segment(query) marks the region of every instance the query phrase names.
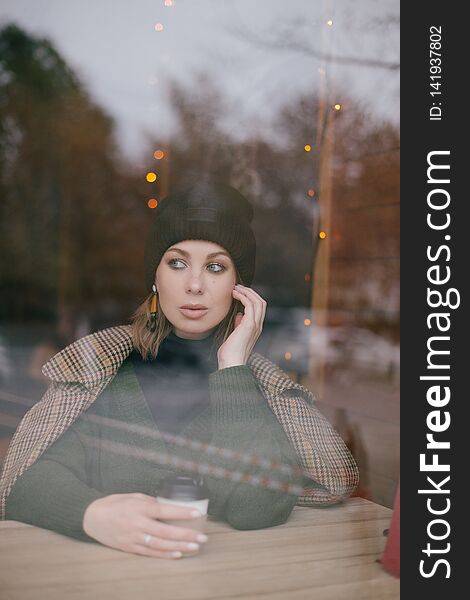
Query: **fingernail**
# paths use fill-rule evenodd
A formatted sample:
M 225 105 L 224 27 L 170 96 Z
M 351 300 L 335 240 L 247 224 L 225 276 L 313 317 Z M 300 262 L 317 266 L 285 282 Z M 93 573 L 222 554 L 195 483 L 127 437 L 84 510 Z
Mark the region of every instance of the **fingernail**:
M 182 552 L 178 551 L 174 551 L 176 552 L 172 552 L 172 554 L 171 554 L 174 558 L 178 558 L 182 557 Z
M 199 511 L 195 510 L 191 512 L 191 516 L 194 517 L 201 517 L 202 515 Z
M 199 549 L 199 545 L 195 543 L 188 543 L 187 545 L 187 549 L 192 550 L 197 550 Z
M 205 534 L 200 534 L 196 539 L 198 540 L 196 541 L 203 543 L 208 541 L 208 536 L 204 535 Z

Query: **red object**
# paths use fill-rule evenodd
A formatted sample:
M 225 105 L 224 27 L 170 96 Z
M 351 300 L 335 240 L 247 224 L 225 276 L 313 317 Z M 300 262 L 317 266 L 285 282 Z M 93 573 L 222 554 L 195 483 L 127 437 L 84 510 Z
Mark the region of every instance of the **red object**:
M 399 578 L 400 576 L 400 485 L 398 487 L 395 498 L 391 522 L 389 530 L 386 544 L 382 560 L 382 564 L 385 570 L 392 575 Z

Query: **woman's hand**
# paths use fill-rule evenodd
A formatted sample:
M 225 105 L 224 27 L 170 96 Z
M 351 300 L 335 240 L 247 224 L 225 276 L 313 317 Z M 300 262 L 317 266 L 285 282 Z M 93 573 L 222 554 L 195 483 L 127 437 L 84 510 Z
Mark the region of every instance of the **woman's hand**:
M 207 541 L 207 536 L 196 530 L 179 527 L 160 522 L 158 519 L 190 519 L 195 518 L 194 509 L 178 506 L 173 506 L 159 503 L 156 498 L 139 493 L 109 495 L 94 501 L 88 506 L 84 514 L 83 523 L 83 528 L 86 534 L 105 545 L 119 550 L 151 557 L 166 558 L 178 558 L 184 555 L 194 554 L 199 548 L 199 544 Z M 145 543 L 146 535 L 152 536 L 149 543 Z M 201 516 L 197 510 L 197 516 Z
M 235 318 L 235 326 L 234 330 L 227 339 L 220 347 L 217 354 L 219 370 L 227 367 L 246 364 L 254 346 L 262 331 L 266 310 L 267 302 L 256 292 L 251 288 L 240 285 L 236 285 L 232 292 L 235 298 L 244 304 L 244 314 L 238 313 Z

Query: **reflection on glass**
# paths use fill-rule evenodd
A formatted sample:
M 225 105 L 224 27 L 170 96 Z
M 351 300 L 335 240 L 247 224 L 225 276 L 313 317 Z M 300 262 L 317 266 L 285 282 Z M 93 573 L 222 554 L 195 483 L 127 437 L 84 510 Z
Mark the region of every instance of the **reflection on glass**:
M 144 293 L 138 238 L 144 240 L 151 212 L 173 188 L 209 175 L 228 182 L 250 197 L 256 208 L 255 230 L 259 243 L 254 287 L 269 302 L 264 329 L 256 348 L 314 391 L 320 409 L 340 428 L 347 429 L 370 499 L 391 506 L 398 478 L 399 258 L 398 2 L 333 3 L 326 15 L 322 4 L 303 1 L 290 4 L 260 0 L 242 11 L 239 1 L 178 3 L 167 0 L 164 24 L 135 6 L 137 21 L 125 24 L 122 13 L 105 29 L 91 25 L 63 50 L 58 21 L 51 16 L 43 20 L 44 35 L 31 34 L 28 20 L 14 6 L 6 10 L 0 32 L 0 122 L 0 239 L 2 304 L 0 337 L 1 435 L 8 440 L 26 408 L 38 400 L 47 383 L 39 368 L 58 349 L 89 332 L 126 322 Z M 102 50 L 119 30 L 124 52 L 139 59 L 129 62 L 124 55 L 104 56 Z M 104 22 L 106 7 L 95 6 L 95 22 Z

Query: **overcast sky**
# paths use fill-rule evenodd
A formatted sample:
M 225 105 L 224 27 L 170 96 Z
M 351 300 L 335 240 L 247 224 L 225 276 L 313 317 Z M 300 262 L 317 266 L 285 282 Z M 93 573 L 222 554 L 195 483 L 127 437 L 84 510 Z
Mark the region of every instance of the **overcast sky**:
M 171 110 L 164 94 L 164 83 L 167 77 L 191 82 L 195 69 L 204 69 L 211 73 L 230 101 L 231 109 L 224 122 L 226 127 L 241 136 L 252 128 L 254 120 L 265 135 L 269 137 L 269 121 L 276 109 L 301 92 L 319 90 L 321 60 L 312 55 L 280 48 L 266 48 L 244 39 L 237 31 L 255 39 L 286 39 L 285 31 L 290 28 L 296 34 L 289 39 L 304 43 L 317 52 L 394 63 L 399 62 L 399 0 L 201 0 L 173 0 L 173 6 L 166 7 L 161 0 L 0 0 L 0 25 L 13 21 L 35 35 L 48 37 L 85 84 L 92 97 L 115 118 L 119 142 L 126 156 L 136 158 L 141 154 L 146 131 L 157 138 L 172 132 Z M 327 63 L 330 86 L 341 89 L 358 98 L 369 108 L 373 117 L 388 119 L 399 123 L 399 72 L 388 69 Z M 163 24 L 163 31 L 155 31 L 155 23 Z

